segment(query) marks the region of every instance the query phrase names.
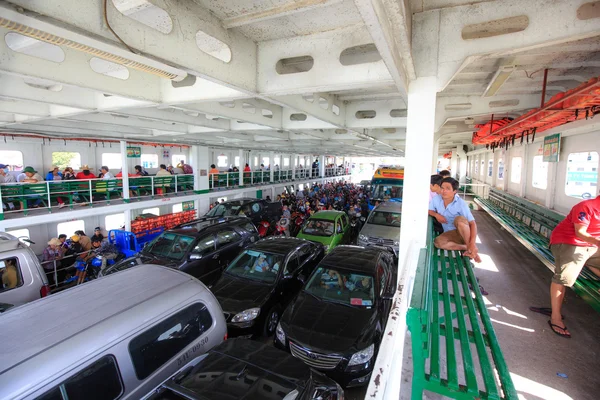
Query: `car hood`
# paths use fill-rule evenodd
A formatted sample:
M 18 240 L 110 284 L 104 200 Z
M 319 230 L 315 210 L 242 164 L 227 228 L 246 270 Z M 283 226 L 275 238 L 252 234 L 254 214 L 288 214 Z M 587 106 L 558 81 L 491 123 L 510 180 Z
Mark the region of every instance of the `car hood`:
M 305 233 L 300 232 L 297 236 L 297 238 L 303 239 L 315 242 L 326 245 L 328 245 L 333 241 L 334 235 L 330 236 L 322 236 L 303 234 Z
M 359 233 L 368 237 L 375 237 L 399 241 L 400 230 L 400 226 L 394 227 L 386 226 L 371 224 L 365 224 Z
M 282 325 L 288 338 L 292 341 L 320 352 L 346 354 L 368 346 L 372 341 L 375 331 L 376 308 L 372 308 L 347 306 L 330 302 L 323 301 L 305 293 L 301 292 L 294 302 L 286 311 L 282 319 Z
M 273 286 L 265 283 L 261 283 L 246 279 L 238 279 L 224 274 L 213 286 L 211 290 L 218 300 L 224 312 L 237 313 L 253 307 L 260 307 L 270 295 L 273 289 Z

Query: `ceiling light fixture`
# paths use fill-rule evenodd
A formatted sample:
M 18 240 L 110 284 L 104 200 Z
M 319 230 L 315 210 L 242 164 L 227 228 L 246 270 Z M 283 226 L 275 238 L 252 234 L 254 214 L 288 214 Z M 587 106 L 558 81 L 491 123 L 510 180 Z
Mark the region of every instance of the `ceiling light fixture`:
M 4 28 L 28 37 L 55 45 L 60 46 L 64 46 L 74 50 L 81 51 L 99 58 L 137 70 L 164 78 L 176 81 L 181 81 L 187 76 L 186 72 L 159 62 L 151 62 L 157 66 L 153 66 L 139 61 L 135 61 L 134 58 L 143 58 L 132 53 L 129 57 L 125 57 L 81 43 L 70 40 L 32 27 L 14 20 L 27 17 L 22 14 L 15 13 L 13 20 L 7 19 L 0 16 L 0 27 Z M 14 13 L 4 8 L 3 13 L 13 14 Z M 39 23 L 45 24 L 40 21 Z
M 482 97 L 491 97 L 495 95 L 506 81 L 507 81 L 516 68 L 513 64 L 509 66 L 503 66 L 499 68 L 485 90 Z

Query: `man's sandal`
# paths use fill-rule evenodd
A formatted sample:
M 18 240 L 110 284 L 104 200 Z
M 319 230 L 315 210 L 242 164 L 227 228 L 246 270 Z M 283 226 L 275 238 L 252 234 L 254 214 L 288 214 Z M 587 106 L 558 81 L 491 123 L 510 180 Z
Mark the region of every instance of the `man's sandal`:
M 564 328 L 554 324 L 553 325 L 549 319 L 548 323 L 552 331 L 559 336 L 570 339 L 571 337 L 570 333 L 567 333 L 567 328 L 565 325 Z

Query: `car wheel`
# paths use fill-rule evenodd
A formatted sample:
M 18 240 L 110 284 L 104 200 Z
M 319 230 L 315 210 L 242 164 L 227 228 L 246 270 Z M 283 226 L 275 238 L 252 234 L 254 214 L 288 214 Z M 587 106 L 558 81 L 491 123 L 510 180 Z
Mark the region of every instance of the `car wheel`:
M 279 308 L 275 305 L 269 312 L 267 316 L 263 330 L 263 336 L 270 336 L 274 333 L 280 318 L 281 314 Z

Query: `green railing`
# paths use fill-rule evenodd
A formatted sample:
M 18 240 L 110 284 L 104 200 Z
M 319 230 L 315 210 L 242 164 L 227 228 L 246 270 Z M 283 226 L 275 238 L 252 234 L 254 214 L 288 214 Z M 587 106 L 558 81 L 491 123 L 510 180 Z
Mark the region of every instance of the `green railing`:
M 407 314 L 407 325 L 411 333 L 414 373 L 412 383 L 412 399 L 422 399 L 424 389 L 456 399 L 518 399 L 517 394 L 497 339 L 471 264 L 468 258 L 461 256 L 459 252 L 439 250 L 433 246 L 434 233 L 430 220 L 427 250 L 422 250 L 416 274 L 412 298 Z

